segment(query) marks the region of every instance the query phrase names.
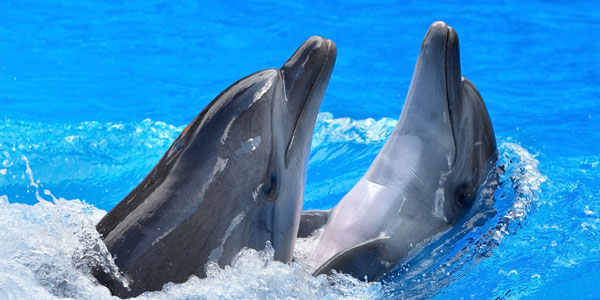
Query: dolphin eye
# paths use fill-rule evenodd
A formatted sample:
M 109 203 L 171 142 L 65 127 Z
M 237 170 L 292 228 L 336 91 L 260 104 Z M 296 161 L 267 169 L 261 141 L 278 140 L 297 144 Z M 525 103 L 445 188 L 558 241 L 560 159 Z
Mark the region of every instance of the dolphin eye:
M 180 150 L 185 146 L 184 142 L 180 139 L 179 139 L 175 142 L 176 146 L 176 150 Z
M 263 187 L 263 191 L 267 199 L 271 200 L 274 199 L 277 194 L 278 190 L 279 182 L 278 178 L 273 172 L 270 176 L 270 180 L 269 184 L 268 184 Z
M 464 192 L 459 192 L 457 196 L 456 195 L 457 204 L 460 208 L 464 208 L 466 206 L 465 204 L 466 196 Z
M 464 182 L 456 192 L 455 190 L 455 196 L 457 205 L 462 209 L 467 208 L 467 209 L 471 207 L 473 201 L 473 197 L 468 191 L 468 185 Z

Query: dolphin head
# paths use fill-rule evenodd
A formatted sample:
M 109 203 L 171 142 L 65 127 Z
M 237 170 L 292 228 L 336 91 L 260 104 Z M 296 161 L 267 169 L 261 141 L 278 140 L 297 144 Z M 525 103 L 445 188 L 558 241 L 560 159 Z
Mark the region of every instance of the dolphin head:
M 284 93 L 278 109 L 275 110 L 274 119 L 280 127 L 279 134 L 283 135 L 279 148 L 278 167 L 272 170 L 270 182 L 262 189 L 272 197 L 277 194 L 278 201 L 273 202 L 271 207 L 267 206 L 263 216 L 272 217 L 272 227 L 268 231 L 272 232 L 271 242 L 276 250 L 275 258 L 284 261 L 290 260 L 292 254 L 300 219 L 300 213 L 302 206 L 308 157 L 317 114 L 332 72 L 336 57 L 337 51 L 335 44 L 330 40 L 319 37 L 311 37 L 301 46 L 281 68 L 279 72 Z
M 489 168 L 497 156 L 495 139 L 487 111 L 478 92 L 469 81 L 461 77 L 461 70 L 457 32 L 442 22 L 435 22 L 430 27 L 423 41 L 405 103 L 398 124 L 367 172 L 332 211 L 315 251 L 308 258 L 309 265 L 318 266 L 313 274 L 328 274 L 332 269 L 370 280 L 376 280 L 422 247 L 446 232 L 462 218 L 471 207 L 480 184 L 487 176 Z
M 269 153 L 269 157 L 264 159 L 263 163 L 245 167 L 256 171 L 256 175 L 252 175 L 246 179 L 249 187 L 256 187 L 251 203 L 253 219 L 249 219 L 247 232 L 239 231 L 249 238 L 246 243 L 257 249 L 264 247 L 264 241 L 269 239 L 275 251 L 275 259 L 288 262 L 292 256 L 302 208 L 306 171 L 312 136 L 318 111 L 332 72 L 337 52 L 335 44 L 330 40 L 314 36 L 305 41 L 279 70 L 267 70 L 272 81 L 271 87 L 265 97 L 269 113 L 252 113 L 250 117 L 255 118 L 254 122 L 241 122 L 239 126 L 246 127 L 248 123 L 262 124 L 260 128 L 265 152 L 258 151 L 256 154 Z M 244 139 L 238 138 L 233 141 Z
M 495 161 L 497 155 L 495 137 L 488 113 L 481 97 L 472 83 L 461 76 L 461 71 L 458 36 L 452 27 L 447 26 L 444 22 L 438 21 L 431 25 L 422 43 L 409 90 L 398 124 L 390 139 L 379 157 L 387 155 L 417 155 L 420 159 L 406 159 L 402 160 L 407 166 L 395 166 L 385 167 L 386 162 L 398 160 L 391 158 L 378 159 L 376 163 L 380 165 L 372 176 L 389 179 L 390 169 L 395 168 L 396 179 L 403 179 L 408 173 L 423 182 L 422 190 L 429 194 L 435 194 L 436 201 L 443 199 L 444 205 L 437 203 L 430 205 L 438 208 L 443 207 L 443 211 L 433 213 L 449 223 L 454 223 L 470 206 L 483 177 L 488 173 L 491 161 Z
M 189 145 L 184 151 L 187 158 L 181 168 L 200 180 L 195 185 L 195 193 L 202 195 L 204 207 L 220 207 L 215 236 L 220 239 L 210 258 L 227 265 L 241 247 L 264 248 L 266 240 L 270 241 L 275 251 L 275 258 L 282 261 L 290 261 L 302 207 L 306 170 L 312 135 L 319 108 L 332 71 L 336 56 L 336 47 L 332 41 L 319 37 L 312 37 L 303 43 L 300 47 L 280 69 L 270 69 L 258 72 L 240 80 L 223 92 L 197 118 L 174 144 Z M 191 140 L 186 141 L 188 132 Z M 181 151 L 172 147 L 171 151 Z
M 306 164 L 305 156 L 309 150 L 318 109 L 331 75 L 336 56 L 336 46 L 332 41 L 315 36 L 308 39 L 280 69 L 285 95 L 285 107 L 283 115 L 285 119 L 292 118 L 281 124 L 287 127 L 283 130 L 289 135 L 289 142 L 286 148 L 286 166 Z
M 403 110 L 398 125 L 399 133 L 404 134 L 418 136 L 432 146 L 447 159 L 449 165 L 454 164 L 456 153 L 451 110 L 459 102 L 460 82 L 461 77 L 459 55 L 458 39 L 454 30 L 442 22 L 435 22 L 430 27 L 423 41 Z
M 336 57 L 336 46 L 330 41 L 317 36 L 307 40 L 285 64 L 281 69 L 267 69 L 242 78 L 222 92 L 186 127 L 147 177 L 101 220 L 97 227 L 120 270 L 134 280 L 128 289 L 118 282 L 103 275 L 97 277 L 117 295 L 130 296 L 149 290 L 159 290 L 165 282 L 183 282 L 192 274 L 204 277 L 206 261 L 217 261 L 222 265 L 230 264 L 237 253 L 245 247 L 263 250 L 267 241 L 271 241 L 276 259 L 287 262 L 291 259 L 302 207 L 306 165 L 315 121 Z

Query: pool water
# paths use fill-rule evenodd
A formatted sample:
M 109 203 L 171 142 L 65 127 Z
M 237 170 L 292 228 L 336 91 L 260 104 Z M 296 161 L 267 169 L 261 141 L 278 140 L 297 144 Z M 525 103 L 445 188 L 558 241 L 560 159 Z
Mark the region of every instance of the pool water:
M 373 298 L 502 299 L 600 299 L 600 39 L 600 2 L 516 1 L 461 3 L 457 1 L 380 2 L 289 1 L 228 3 L 204 3 L 200 1 L 0 1 L 0 299 L 110 299 L 109 291 L 93 282 L 88 266 L 93 263 L 111 265 L 101 248 L 93 225 L 143 179 L 182 130 L 218 93 L 240 78 L 261 69 L 279 67 L 307 37 L 318 34 L 336 42 L 339 56 L 315 128 L 303 208 L 330 208 L 360 179 L 393 129 L 402 108 L 422 38 L 431 22 L 442 19 L 456 30 L 460 38 L 462 73 L 477 86 L 485 101 L 496 133 L 504 171 L 492 192 L 481 191 L 478 204 L 493 197 L 495 215 L 465 232 L 451 232 L 413 257 L 380 282 L 367 284 L 344 275 L 311 277 L 299 264 L 286 265 L 273 261 L 268 247 L 263 251 L 243 251 L 231 268 L 209 266 L 208 279 L 191 278 L 186 283 L 166 285 L 163 291 L 140 295 L 140 299 L 369 299 Z M 298 241 L 297 257 L 315 242 L 309 239 Z M 475 221 L 477 216 L 468 215 L 464 222 Z

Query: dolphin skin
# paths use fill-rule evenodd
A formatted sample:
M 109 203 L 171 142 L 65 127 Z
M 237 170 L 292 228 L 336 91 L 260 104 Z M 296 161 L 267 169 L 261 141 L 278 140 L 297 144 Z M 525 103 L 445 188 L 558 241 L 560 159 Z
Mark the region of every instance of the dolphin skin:
M 121 272 L 130 282 L 126 288 L 121 281 L 101 270 L 94 270 L 95 277 L 116 296 L 131 297 L 147 291 L 159 290 L 168 282 L 182 283 L 191 275 L 205 277 L 205 264 L 209 261 L 216 261 L 222 266 L 230 264 L 235 255 L 244 247 L 264 249 L 266 242 L 271 241 L 277 261 L 287 262 L 291 260 L 302 207 L 307 163 L 316 117 L 336 59 L 336 46 L 332 41 L 319 37 L 312 37 L 306 41 L 280 69 L 269 69 L 255 73 L 236 82 L 219 95 L 187 126 L 144 180 L 97 224 L 97 228 Z
M 423 41 L 412 80 L 399 121 L 390 137 L 364 176 L 343 198 L 327 217 L 326 211 L 310 211 L 303 214 L 302 219 L 316 224 L 301 224 L 302 228 L 316 229 L 320 222 L 327 222 L 316 247 L 307 260 L 315 275 L 328 273 L 332 270 L 350 274 L 359 279 L 377 280 L 409 255 L 457 223 L 470 210 L 479 189 L 497 160 L 497 151 L 494 133 L 487 110 L 479 93 L 472 83 L 461 76 L 458 37 L 454 30 L 442 22 L 435 22 L 430 27 Z

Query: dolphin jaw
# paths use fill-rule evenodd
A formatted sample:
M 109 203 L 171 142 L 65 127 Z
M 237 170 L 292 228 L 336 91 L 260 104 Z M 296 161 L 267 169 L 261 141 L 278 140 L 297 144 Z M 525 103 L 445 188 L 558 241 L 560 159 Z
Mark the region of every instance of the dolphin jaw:
M 280 70 L 283 80 L 285 100 L 288 108 L 296 104 L 295 115 L 296 119 L 292 128 L 289 140 L 286 146 L 285 156 L 286 168 L 291 158 L 290 154 L 293 147 L 298 147 L 294 144 L 301 142 L 308 138 L 307 145 L 312 137 L 313 124 L 309 133 L 304 133 L 305 136 L 299 137 L 299 129 L 303 122 L 310 122 L 314 123 L 323 95 L 315 94 L 315 90 L 324 89 L 328 83 L 336 56 L 337 50 L 335 44 L 330 40 L 315 36 L 308 39 L 286 63 Z M 321 60 L 316 62 L 321 65 L 320 69 L 315 74 L 311 74 L 310 87 L 305 97 L 302 100 L 292 99 L 302 103 L 294 103 L 288 99 L 293 98 L 292 89 L 296 80 L 303 76 L 310 76 L 303 73 L 304 67 L 312 60 Z M 324 51 L 324 57 L 319 52 Z M 319 56 L 315 58 L 312 56 Z
M 442 73 L 444 78 L 445 98 L 445 102 L 449 120 L 450 132 L 452 135 L 452 139 L 454 150 L 454 155 L 448 155 L 448 167 L 452 168 L 456 161 L 458 153 L 456 137 L 457 139 L 457 134 L 455 126 L 459 126 L 457 115 L 460 105 L 460 95 L 462 80 L 460 65 L 459 49 L 458 42 L 458 37 L 454 29 L 442 21 L 436 21 L 430 26 L 422 45 L 425 46 L 429 43 L 439 41 L 443 38 L 444 42 Z M 438 38 L 433 35 L 444 35 Z
M 459 110 L 456 110 L 456 103 L 459 103 L 460 81 L 460 71 L 458 55 L 458 43 L 457 36 L 453 29 L 440 21 L 432 24 L 424 37 L 407 96 L 399 121 L 393 134 L 400 135 L 412 135 L 427 140 L 433 145 L 438 145 L 445 160 L 449 161 L 448 168 L 452 168 L 456 160 L 457 144 L 456 137 L 459 118 L 453 118 Z
M 440 22 L 447 29 L 444 53 L 444 71 L 446 90 L 446 101 L 450 122 L 450 128 L 454 145 L 454 157 L 449 157 L 448 165 L 451 167 L 455 165 L 458 151 L 456 138 L 457 138 L 455 126 L 457 126 L 456 122 L 457 122 L 455 113 L 457 108 L 458 101 L 460 101 L 460 95 L 459 95 L 461 88 L 460 86 L 462 82 L 461 80 L 460 59 L 456 61 L 450 62 L 451 57 L 448 57 L 459 51 L 458 44 L 458 37 L 453 28 L 440 21 L 433 24 L 440 27 Z

